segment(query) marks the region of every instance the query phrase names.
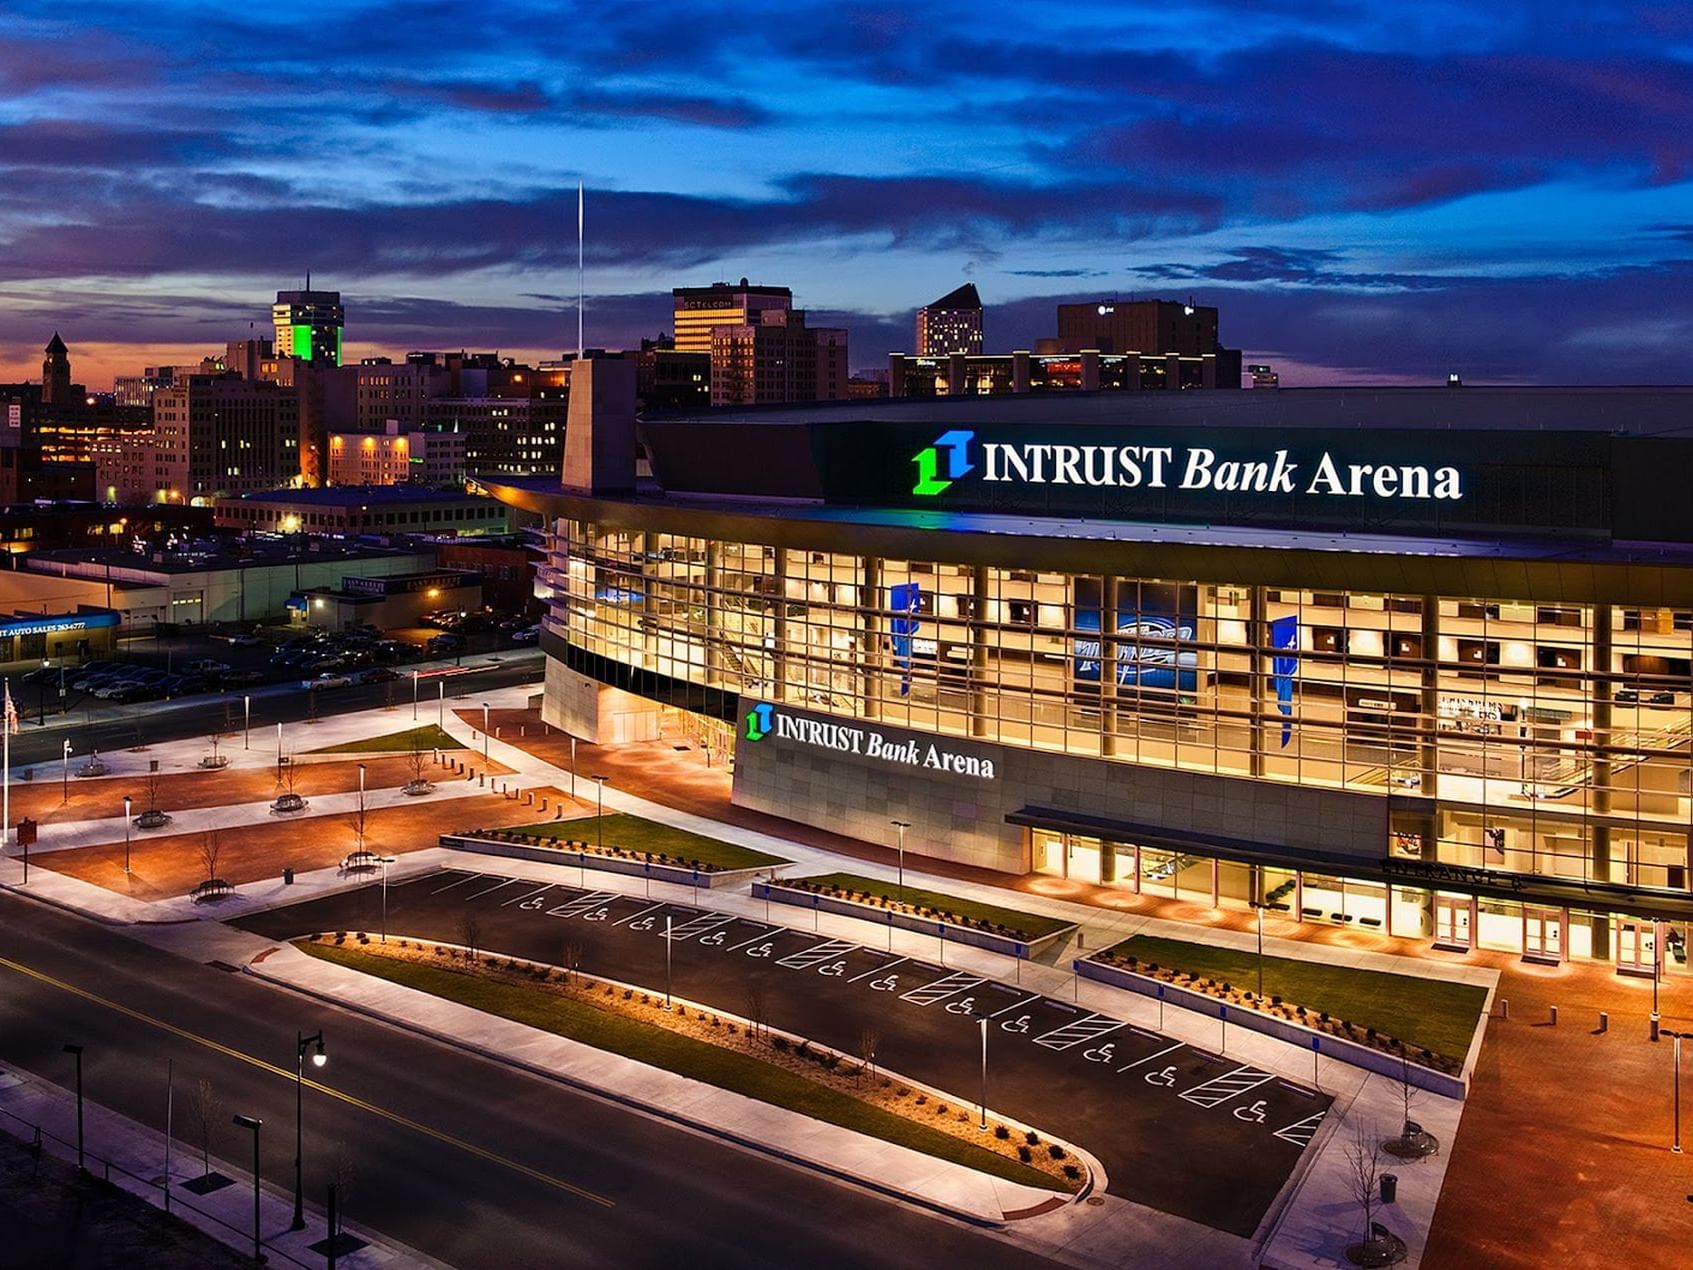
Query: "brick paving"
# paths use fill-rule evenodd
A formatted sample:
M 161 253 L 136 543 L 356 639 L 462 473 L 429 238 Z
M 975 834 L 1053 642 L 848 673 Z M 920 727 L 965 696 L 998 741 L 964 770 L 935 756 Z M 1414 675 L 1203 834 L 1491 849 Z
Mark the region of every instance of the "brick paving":
M 1647 1041 L 1651 982 L 1617 976 L 1607 965 L 1571 964 L 1553 968 L 1525 965 L 1515 955 L 1482 950 L 1464 956 L 1439 952 L 1418 941 L 1279 918 L 1266 921 L 1266 935 L 1498 969 L 1498 997 L 1510 1001 L 1510 1017 L 1490 1019 L 1457 1142 L 1444 1144 L 1451 1161 L 1423 1264 L 1430 1269 L 1598 1264 L 1672 1265 L 1684 1262 L 1693 1227 L 1693 1044 L 1684 1041 L 1684 1155 L 1671 1154 L 1671 1043 Z M 681 740 L 606 747 L 577 742 L 578 796 L 592 800 L 591 774 L 605 774 L 613 786 L 666 806 L 856 858 L 892 863 L 894 850 L 730 805 L 730 774 Z M 1250 914 L 1033 874 L 1015 877 L 907 854 L 908 868 L 1123 911 L 1245 932 L 1255 928 Z M 568 769 L 569 738 L 542 725 L 535 710 L 501 710 L 490 716 L 504 740 Z M 1672 974 L 1660 988 L 1664 1028 L 1693 1031 L 1693 978 Z M 1610 1031 L 1595 1035 L 1599 1010 L 1610 1011 Z M 1561 1009 L 1557 1027 L 1546 1025 L 1553 1003 Z M 480 726 L 479 711 L 462 716 Z

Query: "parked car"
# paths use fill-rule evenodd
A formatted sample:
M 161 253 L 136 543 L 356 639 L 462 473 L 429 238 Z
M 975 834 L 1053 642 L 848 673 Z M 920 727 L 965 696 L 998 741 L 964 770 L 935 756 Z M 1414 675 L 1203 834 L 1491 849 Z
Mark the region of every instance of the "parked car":
M 461 637 L 451 634 L 442 634 L 431 637 L 427 644 L 427 649 L 430 654 L 437 655 L 462 651 L 466 643 Z
M 221 676 L 221 684 L 226 687 L 246 687 L 260 684 L 266 681 L 267 677 L 263 671 L 256 669 L 244 669 L 227 672 Z
M 541 627 L 537 624 L 517 629 L 510 634 L 513 642 L 523 644 L 538 643 L 541 633 Z
M 385 667 L 374 667 L 358 672 L 354 680 L 360 684 L 369 684 L 396 681 L 400 676 L 397 671 Z
M 189 662 L 182 668 L 184 673 L 207 675 L 222 674 L 231 670 L 230 666 L 226 663 L 210 659 L 198 659 Z
M 308 690 L 343 688 L 351 685 L 352 680 L 345 675 L 330 673 L 324 674 L 302 681 L 301 687 Z

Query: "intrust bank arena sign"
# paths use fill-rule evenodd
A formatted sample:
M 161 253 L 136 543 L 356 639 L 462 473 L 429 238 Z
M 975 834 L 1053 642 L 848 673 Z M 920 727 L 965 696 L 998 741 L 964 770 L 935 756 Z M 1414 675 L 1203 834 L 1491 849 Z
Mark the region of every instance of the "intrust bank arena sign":
M 946 739 L 891 732 L 873 726 L 799 714 L 770 703 L 754 704 L 744 715 L 742 740 L 759 745 L 771 740 L 789 743 L 808 749 L 855 757 L 896 768 L 925 769 L 969 780 L 994 781 L 997 775 L 993 758 L 951 745 Z

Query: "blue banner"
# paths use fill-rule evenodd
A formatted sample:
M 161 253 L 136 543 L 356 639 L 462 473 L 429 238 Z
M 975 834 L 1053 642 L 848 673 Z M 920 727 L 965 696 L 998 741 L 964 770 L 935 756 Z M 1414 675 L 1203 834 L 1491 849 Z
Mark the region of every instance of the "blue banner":
M 900 695 L 909 695 L 911 681 L 912 637 L 920 627 L 921 593 L 920 584 L 914 582 L 892 586 L 889 590 L 889 608 L 899 616 L 892 618 L 890 624 L 891 639 L 895 660 L 901 669 Z
M 1281 736 L 1281 745 L 1284 749 L 1291 741 L 1295 676 L 1297 671 L 1298 623 L 1297 617 L 1291 615 L 1273 620 L 1270 625 L 1271 645 L 1275 650 L 1295 650 L 1286 652 L 1278 651 L 1272 658 L 1272 682 L 1280 711 L 1284 717 Z
M 1166 614 L 1120 612 L 1117 617 L 1116 642 L 1116 680 L 1119 686 L 1169 691 L 1192 692 L 1197 690 L 1197 652 L 1174 646 L 1176 641 L 1194 639 L 1196 626 L 1189 620 Z M 1081 608 L 1075 612 L 1075 624 L 1079 634 L 1074 643 L 1074 674 L 1077 681 L 1099 682 L 1102 640 L 1086 633 L 1101 631 L 1100 610 Z M 1156 645 L 1138 643 L 1136 636 L 1159 641 Z

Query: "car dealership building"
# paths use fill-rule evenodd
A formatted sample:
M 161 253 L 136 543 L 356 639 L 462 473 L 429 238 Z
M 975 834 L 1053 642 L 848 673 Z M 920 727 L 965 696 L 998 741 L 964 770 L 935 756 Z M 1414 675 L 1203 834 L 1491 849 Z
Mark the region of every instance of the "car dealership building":
M 863 402 L 633 420 L 616 367 L 597 362 L 573 404 L 564 481 L 488 482 L 490 493 L 546 518 L 546 718 L 601 742 L 655 736 L 660 711 L 683 710 L 734 730 L 734 803 L 883 844 L 905 820 L 910 851 L 1009 873 L 1041 873 L 1218 908 L 1259 903 L 1282 915 L 1464 948 L 1506 948 L 1536 960 L 1602 959 L 1626 973 L 1687 972 L 1693 803 L 1693 391 L 1469 388 L 1031 396 Z M 635 478 L 636 428 L 652 477 Z

